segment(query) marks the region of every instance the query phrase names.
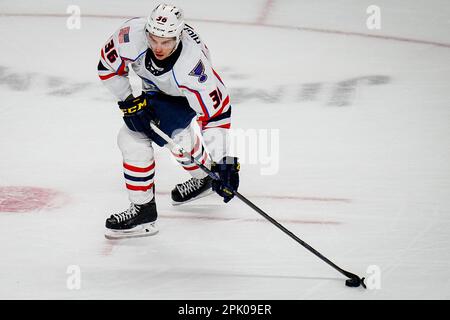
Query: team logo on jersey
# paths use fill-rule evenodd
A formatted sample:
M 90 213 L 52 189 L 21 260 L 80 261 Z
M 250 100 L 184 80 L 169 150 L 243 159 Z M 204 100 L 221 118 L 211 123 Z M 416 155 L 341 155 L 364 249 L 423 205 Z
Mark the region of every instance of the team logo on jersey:
M 128 26 L 121 29 L 120 30 L 118 38 L 119 38 L 119 43 L 125 43 L 129 42 L 129 33 L 130 27 Z
M 198 81 L 201 83 L 205 82 L 206 81 L 208 77 L 205 73 L 205 68 L 203 63 L 200 59 L 199 61 L 195 67 L 189 74 L 191 76 L 193 76 L 198 77 Z

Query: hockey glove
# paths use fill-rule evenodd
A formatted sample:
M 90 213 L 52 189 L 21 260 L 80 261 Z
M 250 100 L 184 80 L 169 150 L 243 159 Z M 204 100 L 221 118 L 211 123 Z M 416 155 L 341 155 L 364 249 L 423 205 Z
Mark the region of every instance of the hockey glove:
M 220 180 L 212 180 L 212 190 L 219 194 L 223 198 L 225 203 L 229 202 L 234 196 L 233 191 L 237 191 L 239 184 L 239 177 L 240 163 L 238 162 L 238 158 L 226 156 L 222 160 L 217 163 L 212 163 L 211 167 L 211 171 L 219 174 Z M 231 190 L 227 187 L 231 187 L 233 190 Z
M 133 131 L 145 133 L 148 135 L 152 132 L 150 125 L 150 121 L 153 121 L 158 126 L 159 122 L 156 118 L 155 113 L 153 107 L 149 103 L 147 96 L 144 93 L 137 97 L 118 102 L 119 107 L 123 113 L 123 118 L 125 123 L 129 129 Z

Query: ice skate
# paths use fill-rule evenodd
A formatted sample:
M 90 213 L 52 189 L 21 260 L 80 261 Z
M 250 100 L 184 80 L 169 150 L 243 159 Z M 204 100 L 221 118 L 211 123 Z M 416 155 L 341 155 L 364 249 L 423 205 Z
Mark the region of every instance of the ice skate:
M 157 213 L 155 199 L 146 204 L 138 205 L 131 203 L 129 209 L 120 213 L 111 215 L 106 221 L 106 228 L 105 237 L 108 239 L 115 239 L 139 237 L 150 236 L 155 234 L 159 231 L 156 225 Z
M 200 179 L 192 178 L 184 183 L 178 184 L 174 188 L 171 193 L 172 201 L 172 205 L 178 205 L 193 201 L 200 198 L 207 196 L 213 193 L 212 186 L 212 178 L 208 176 L 204 178 Z

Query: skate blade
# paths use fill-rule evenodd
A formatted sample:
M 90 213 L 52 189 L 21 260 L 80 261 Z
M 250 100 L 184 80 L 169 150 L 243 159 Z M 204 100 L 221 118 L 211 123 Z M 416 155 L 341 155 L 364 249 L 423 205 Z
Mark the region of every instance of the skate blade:
M 191 199 L 183 202 L 176 202 L 172 200 L 172 205 L 175 206 L 176 206 L 188 203 L 196 200 L 207 196 L 215 192 L 211 190 L 213 189 L 210 189 Z
M 105 233 L 105 238 L 111 240 L 130 238 L 134 238 L 150 236 L 157 234 L 159 230 L 154 222 L 149 223 L 134 227 L 135 228 L 124 230 L 119 230 L 107 229 Z

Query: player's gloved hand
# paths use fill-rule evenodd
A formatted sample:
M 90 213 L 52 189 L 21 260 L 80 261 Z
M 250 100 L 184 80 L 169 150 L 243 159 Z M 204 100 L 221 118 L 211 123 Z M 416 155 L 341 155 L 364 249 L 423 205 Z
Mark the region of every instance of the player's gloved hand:
M 159 122 L 155 115 L 154 109 L 150 104 L 147 96 L 143 92 L 141 95 L 135 98 L 131 96 L 124 101 L 119 101 L 118 103 L 119 107 L 123 113 L 123 117 L 124 121 L 129 129 L 133 131 L 142 132 L 148 134 L 152 132 L 150 125 L 150 121 L 152 121 L 157 125 L 159 125 Z
M 211 171 L 217 173 L 222 181 L 214 180 L 212 182 L 212 189 L 217 193 L 224 198 L 225 203 L 229 202 L 234 196 L 234 192 L 224 185 L 226 185 L 237 191 L 239 184 L 239 176 L 240 164 L 237 157 L 226 156 L 222 160 L 217 163 L 212 163 L 211 167 Z

